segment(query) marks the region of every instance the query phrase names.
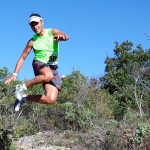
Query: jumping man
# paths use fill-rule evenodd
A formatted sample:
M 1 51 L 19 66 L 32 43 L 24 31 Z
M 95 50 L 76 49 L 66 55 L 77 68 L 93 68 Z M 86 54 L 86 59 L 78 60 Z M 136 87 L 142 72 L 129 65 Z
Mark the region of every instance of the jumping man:
M 35 35 L 27 42 L 26 46 L 16 64 L 16 66 L 14 72 L 9 78 L 5 80 L 5 84 L 9 84 L 11 81 L 15 81 L 17 77 L 18 73 L 22 66 L 26 58 L 32 49 L 33 49 L 34 55 L 33 63 L 32 64 L 35 76 L 34 78 L 22 84 L 16 85 L 15 97 L 18 99 L 14 102 L 14 107 L 15 111 L 19 111 L 21 103 L 25 102 L 26 101 L 33 101 L 38 103 L 47 104 L 54 104 L 58 96 L 58 92 L 61 88 L 61 82 L 58 73 L 57 68 L 58 70 L 58 60 L 59 46 L 58 42 L 61 41 L 65 41 L 69 39 L 69 36 L 62 32 L 57 29 L 52 28 L 46 29 L 45 29 L 43 25 L 43 21 L 42 17 L 38 14 L 31 14 L 29 18 L 29 24 L 31 28 L 35 33 Z M 45 91 L 45 94 L 35 95 L 28 95 L 24 92 L 28 87 L 39 84 L 42 83 Z

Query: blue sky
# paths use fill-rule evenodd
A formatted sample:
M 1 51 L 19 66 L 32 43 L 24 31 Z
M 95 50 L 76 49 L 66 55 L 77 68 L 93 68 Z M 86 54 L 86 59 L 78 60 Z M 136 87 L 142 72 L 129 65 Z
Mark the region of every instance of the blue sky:
M 144 33 L 150 33 L 150 0 L 87 0 L 59 0 L 55 1 L 49 0 L 23 0 L 25 1 L 17 0 L 7 0 L 1 1 L 0 10 L 0 20 L 1 34 L 0 38 L 1 46 L 1 51 L 0 68 L 7 66 L 10 72 L 13 72 L 17 61 L 21 54 L 28 40 L 33 36 L 33 32 L 28 24 L 28 18 L 31 13 L 39 13 L 43 18 L 45 28 L 56 28 L 66 33 L 70 36 L 70 40 L 66 42 L 60 42 L 59 71 L 60 75 L 68 75 L 74 70 L 72 69 L 79 70 L 86 76 L 91 77 L 96 77 L 104 75 L 105 64 L 104 63 L 106 56 L 113 57 L 113 50 L 115 46 L 114 42 L 118 41 L 120 45 L 124 41 L 128 40 L 134 43 L 134 47 L 141 44 L 144 49 L 150 49 L 150 42 Z M 19 79 L 23 80 L 26 79 L 30 79 L 34 76 L 31 64 L 33 59 L 33 51 L 28 56 L 24 64 L 19 73 Z

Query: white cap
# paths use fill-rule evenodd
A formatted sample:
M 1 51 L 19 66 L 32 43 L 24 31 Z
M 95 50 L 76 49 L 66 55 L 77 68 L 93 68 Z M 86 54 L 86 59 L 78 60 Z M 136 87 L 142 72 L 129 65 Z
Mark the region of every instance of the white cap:
M 38 16 L 31 16 L 29 19 L 29 23 L 34 22 L 32 21 L 37 22 L 38 22 L 42 20 L 42 18 Z

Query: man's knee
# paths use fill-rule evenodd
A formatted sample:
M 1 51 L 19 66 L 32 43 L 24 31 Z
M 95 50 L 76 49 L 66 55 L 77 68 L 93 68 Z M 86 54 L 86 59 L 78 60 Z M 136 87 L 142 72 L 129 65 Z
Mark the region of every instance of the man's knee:
M 49 74 L 45 74 L 44 82 L 48 82 L 52 80 L 54 76 L 53 73 L 47 73 Z
M 47 100 L 48 104 L 54 104 L 56 102 L 57 98 L 58 97 L 53 96 L 49 96 L 48 98 L 48 102 Z

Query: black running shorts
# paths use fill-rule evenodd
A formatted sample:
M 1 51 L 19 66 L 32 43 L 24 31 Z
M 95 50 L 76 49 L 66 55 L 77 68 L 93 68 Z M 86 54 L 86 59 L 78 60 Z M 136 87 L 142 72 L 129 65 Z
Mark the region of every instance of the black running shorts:
M 59 90 L 61 90 L 61 80 L 57 70 L 58 68 L 58 66 L 56 65 L 49 65 L 42 62 L 33 60 L 33 64 L 32 62 L 33 69 L 35 76 L 39 75 L 39 70 L 46 66 L 50 67 L 51 71 L 52 71 L 54 76 L 52 80 L 51 81 L 47 83 L 43 83 L 43 85 L 46 84 L 50 84 L 54 86 Z

